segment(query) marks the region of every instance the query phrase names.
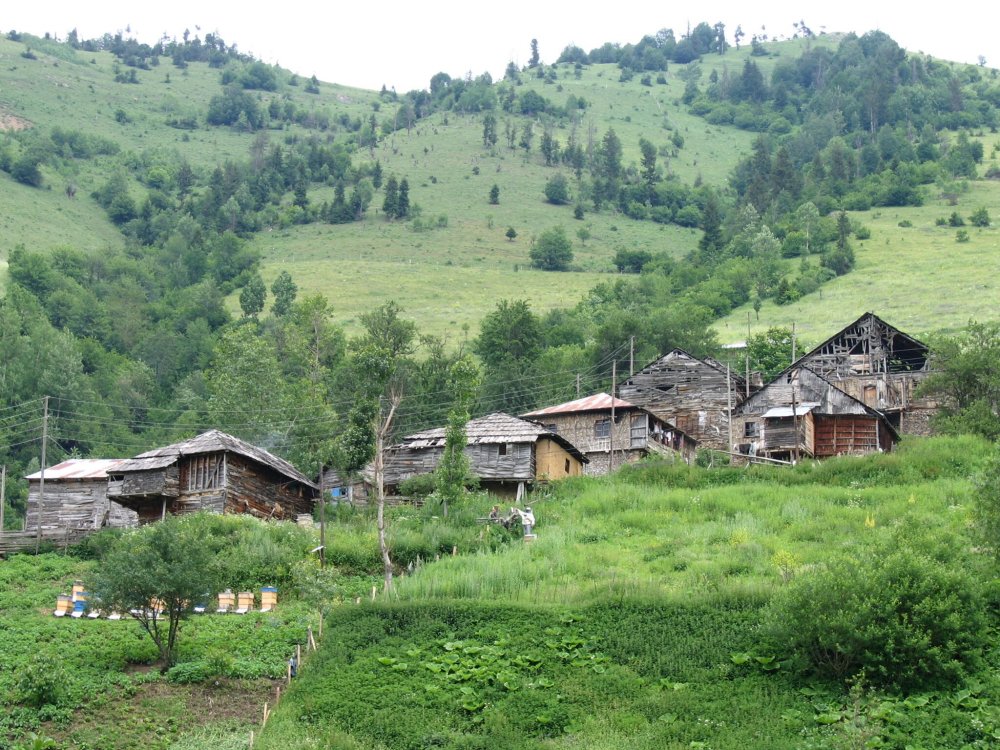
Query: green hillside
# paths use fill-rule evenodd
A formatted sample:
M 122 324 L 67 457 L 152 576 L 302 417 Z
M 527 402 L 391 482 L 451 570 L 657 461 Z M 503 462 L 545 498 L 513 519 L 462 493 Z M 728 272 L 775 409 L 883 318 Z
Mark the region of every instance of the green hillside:
M 986 229 L 969 226 L 968 216 L 974 211 L 985 206 L 991 215 L 1000 217 L 1000 182 L 983 180 L 972 182 L 955 204 L 943 198 L 932 198 L 922 207 L 892 207 L 851 214 L 871 229 L 871 238 L 858 243 L 856 270 L 825 285 L 819 290 L 785 306 L 766 301 L 757 315 L 748 304 L 739 307 L 714 325 L 722 342 L 745 341 L 749 312 L 752 334 L 773 326 L 793 326 L 807 340 L 817 344 L 861 311 L 874 311 L 900 328 L 916 335 L 960 329 L 971 320 L 988 321 L 998 319 L 996 308 L 1000 298 L 1000 230 L 996 223 Z M 956 242 L 957 228 L 935 223 L 956 211 L 965 218 L 968 241 Z M 985 139 L 988 154 L 1000 140 L 988 135 Z

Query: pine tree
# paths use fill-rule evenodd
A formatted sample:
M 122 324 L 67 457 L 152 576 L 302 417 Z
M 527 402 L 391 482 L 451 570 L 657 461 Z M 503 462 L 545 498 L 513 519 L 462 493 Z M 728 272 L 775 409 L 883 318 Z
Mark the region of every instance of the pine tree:
M 383 211 L 388 219 L 392 219 L 397 215 L 399 198 L 398 193 L 399 189 L 399 185 L 395 176 L 391 174 L 385 184 L 383 207 Z
M 397 205 L 395 214 L 396 218 L 406 218 L 410 215 L 409 188 L 408 180 L 404 177 L 399 184 Z

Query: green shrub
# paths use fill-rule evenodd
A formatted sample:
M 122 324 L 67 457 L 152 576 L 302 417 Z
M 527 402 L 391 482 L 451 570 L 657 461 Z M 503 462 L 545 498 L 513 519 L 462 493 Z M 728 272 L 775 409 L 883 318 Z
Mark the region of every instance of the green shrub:
M 842 557 L 819 569 L 799 575 L 772 603 L 767 629 L 772 650 L 787 650 L 811 671 L 825 678 L 845 680 L 861 672 L 874 684 L 906 691 L 919 691 L 957 683 L 978 663 L 985 632 L 984 603 L 979 583 L 959 564 L 948 565 L 900 544 L 865 549 L 855 557 Z

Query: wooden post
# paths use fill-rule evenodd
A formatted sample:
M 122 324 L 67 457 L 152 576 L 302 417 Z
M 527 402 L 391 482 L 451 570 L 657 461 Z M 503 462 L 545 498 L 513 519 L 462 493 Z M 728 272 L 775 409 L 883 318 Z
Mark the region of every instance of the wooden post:
M 5 487 L 6 483 L 6 476 L 7 468 L 4 464 L 2 468 L 2 473 L 0 473 L 0 537 L 2 537 L 4 526 Z
M 44 504 L 44 491 L 46 456 L 46 451 L 48 432 L 48 407 L 49 397 L 45 396 L 43 400 L 43 413 L 40 478 L 39 491 L 37 514 L 37 524 L 35 554 L 39 554 L 40 543 L 42 531 L 42 519 Z
M 791 352 L 791 365 L 796 361 L 796 327 L 795 322 L 792 323 L 791 344 L 792 347 Z
M 322 612 L 320 612 L 320 615 L 318 631 L 318 636 L 321 640 L 322 639 L 323 629 L 323 619 Z M 359 600 L 360 602 L 360 598 L 359 596 Z
M 631 378 L 634 374 L 634 345 L 635 339 L 634 335 L 630 336 L 629 371 L 629 377 Z M 616 394 L 612 393 L 613 397 Z
M 325 568 L 326 518 L 325 510 L 326 502 L 325 490 L 324 486 L 322 465 L 321 464 L 319 481 L 320 489 L 320 559 L 321 569 Z
M 727 451 L 733 451 L 732 404 L 732 393 L 730 375 L 730 367 L 727 362 L 726 377 L 727 375 L 727 403 L 728 425 L 728 441 Z
M 268 718 L 268 704 L 266 701 L 264 704 L 263 710 L 262 727 L 265 726 Z
M 749 399 L 750 393 L 750 374 L 749 351 L 749 343 L 751 323 L 749 310 L 747 313 L 747 326 L 748 334 L 745 349 L 746 376 L 745 389 L 745 397 Z
M 615 419 L 615 404 L 616 376 L 616 371 L 617 359 L 615 358 L 612 364 L 612 377 L 611 400 L 611 416 L 609 428 L 609 474 L 614 470 L 614 441 Z
M 795 387 L 793 382 L 791 390 L 791 394 L 793 426 L 793 454 L 795 463 L 798 463 L 799 459 L 799 445 L 798 422 L 796 407 Z
M 254 743 L 255 737 L 254 732 L 252 729 L 250 732 L 250 737 L 249 746 L 250 750 L 252 750 Z
M 296 661 L 297 665 L 301 666 L 301 645 L 297 643 L 296 648 Z
M 579 373 L 577 373 L 576 378 L 576 395 L 578 399 L 581 393 L 581 377 Z

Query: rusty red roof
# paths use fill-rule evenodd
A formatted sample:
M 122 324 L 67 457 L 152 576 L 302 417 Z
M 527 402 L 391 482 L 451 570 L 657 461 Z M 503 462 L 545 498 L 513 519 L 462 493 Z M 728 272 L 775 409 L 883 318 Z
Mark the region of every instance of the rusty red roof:
M 538 417 L 548 415 L 581 412 L 610 410 L 613 404 L 615 409 L 636 408 L 635 405 L 621 399 L 615 398 L 606 393 L 599 393 L 593 395 L 527 413 L 521 416 L 528 417 Z
M 125 459 L 70 459 L 45 469 L 45 480 L 98 480 L 103 481 L 107 479 L 108 471 L 112 470 L 125 461 Z M 25 476 L 28 481 L 41 480 L 41 471 Z

